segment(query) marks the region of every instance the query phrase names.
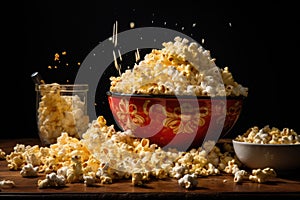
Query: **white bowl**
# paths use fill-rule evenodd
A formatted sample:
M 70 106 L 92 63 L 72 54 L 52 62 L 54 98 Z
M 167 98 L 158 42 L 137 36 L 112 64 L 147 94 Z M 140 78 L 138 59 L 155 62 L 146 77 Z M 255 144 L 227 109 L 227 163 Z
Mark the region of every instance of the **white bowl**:
M 234 140 L 232 140 L 234 150 L 237 157 L 245 166 L 251 169 L 263 168 L 270 167 L 276 170 L 281 172 L 295 170 L 300 169 L 300 144 L 259 144 L 246 142 L 242 142 Z

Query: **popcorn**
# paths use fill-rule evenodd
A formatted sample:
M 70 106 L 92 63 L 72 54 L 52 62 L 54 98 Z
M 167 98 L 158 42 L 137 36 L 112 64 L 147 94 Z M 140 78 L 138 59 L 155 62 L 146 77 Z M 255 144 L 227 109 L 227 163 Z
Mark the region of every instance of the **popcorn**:
M 164 179 L 168 177 L 168 173 L 167 170 L 166 170 L 163 168 L 155 168 L 155 169 L 151 171 L 151 175 L 156 178 L 159 179 Z
M 68 169 L 67 168 L 66 175 L 66 179 L 68 183 L 82 182 L 83 180 L 83 173 L 81 161 L 81 157 L 79 156 L 72 156 L 71 160 L 72 162 L 72 163 Z
M 11 180 L 4 180 L 0 181 L 0 190 L 2 188 L 6 189 L 15 187 L 15 182 Z
M 249 175 L 247 171 L 243 170 L 239 170 L 235 172 L 234 175 L 234 182 L 237 182 L 238 183 L 243 181 L 244 180 L 249 178 Z
M 39 132 L 40 136 L 45 144 L 51 144 L 56 142 L 57 137 L 59 137 L 62 132 L 68 132 L 69 135 L 80 139 L 82 133 L 85 132 L 88 127 L 89 122 L 89 118 L 84 112 L 85 108 L 85 104 L 80 98 L 77 94 L 70 96 L 64 95 L 62 91 L 64 89 L 62 85 L 55 83 L 50 84 L 43 84 L 38 86 L 41 95 L 38 110 L 38 122 Z
M 91 175 L 83 175 L 84 183 L 85 185 L 89 187 L 90 186 L 94 186 L 96 182 L 96 177 Z
M 159 178 L 164 178 L 167 169 L 171 167 L 172 163 L 178 156 L 180 152 L 166 152 L 164 151 L 156 145 L 150 145 L 148 139 L 138 139 L 133 137 L 131 131 L 121 132 L 116 132 L 112 126 L 107 126 L 105 121 L 101 115 L 98 119 L 93 121 L 81 140 L 88 148 L 93 155 L 103 164 L 101 169 L 97 173 L 100 178 L 104 175 L 113 179 L 128 178 L 134 173 L 146 173 L 150 172 L 153 176 L 155 175 Z
M 198 183 L 197 176 L 198 175 L 192 174 L 187 174 L 185 175 L 181 178 L 178 180 L 178 184 L 182 187 L 186 188 L 187 189 L 192 189 L 196 187 Z
M 224 171 L 226 167 L 229 162 L 235 159 L 235 157 L 231 155 L 231 152 L 226 151 L 221 155 L 220 156 L 220 162 L 218 164 L 218 169 L 222 171 Z
M 68 183 L 82 183 L 89 187 L 98 183 L 105 184 L 112 184 L 114 180 L 123 179 L 131 179 L 131 183 L 135 186 L 139 186 L 147 183 L 151 178 L 162 179 L 169 177 L 178 179 L 178 184 L 188 189 L 195 187 L 197 184 L 198 177 L 227 173 L 233 175 L 234 182 L 241 182 L 248 179 L 255 182 L 262 183 L 277 175 L 273 169 L 262 169 L 253 170 L 251 175 L 246 171 L 240 169 L 241 164 L 236 157 L 231 143 L 224 143 L 220 146 L 211 140 L 198 149 L 192 149 L 187 152 L 179 152 L 175 149 L 164 150 L 154 144 L 150 144 L 148 139 L 135 138 L 130 131 L 116 131 L 113 126 L 106 125 L 106 121 L 101 115 L 96 120 L 92 121 L 88 129 L 83 135 L 81 140 L 68 135 L 65 131 L 57 138 L 57 142 L 47 147 L 43 147 L 18 144 L 14 147 L 14 151 L 7 155 L 8 167 L 15 170 L 21 170 L 20 173 L 23 177 L 30 176 L 34 176 L 38 172 L 44 172 L 46 175 L 46 179 L 38 181 L 38 188 L 56 187 L 63 186 Z M 284 135 L 289 136 L 291 131 L 285 128 Z
M 148 177 L 149 178 L 147 174 L 148 173 L 139 172 L 135 172 L 133 173 L 132 174 L 132 185 L 136 186 L 140 186 L 145 184 L 146 181 L 148 181 Z
M 104 184 L 112 184 L 112 178 L 108 176 L 104 175 L 100 177 L 101 183 Z
M 130 94 L 155 94 L 178 95 L 216 96 L 248 96 L 248 88 L 244 87 L 236 82 L 228 68 L 221 69 L 215 65 L 215 59 L 211 58 L 209 51 L 204 49 L 195 42 L 189 42 L 186 38 L 175 37 L 173 42 L 164 42 L 161 50 L 154 49 L 143 58 L 145 59 L 136 64 L 135 64 L 132 70 L 127 70 L 118 77 L 110 77 L 111 83 L 110 91 L 114 92 Z
M 249 177 L 249 180 L 260 183 L 263 183 L 268 181 L 277 176 L 277 174 L 274 169 L 267 167 L 268 168 L 260 169 L 254 169 L 253 168 L 252 173 Z
M 18 152 L 22 153 L 25 152 L 25 145 L 23 144 L 16 144 L 13 149 L 14 151 L 14 152 L 18 153 Z
M 220 172 L 212 163 L 208 163 L 207 166 L 207 171 L 208 175 L 215 175 L 220 174 Z
M 56 174 L 57 173 L 53 172 L 51 173 L 46 175 L 46 178 L 42 180 L 38 180 L 38 188 L 43 189 L 43 188 L 56 187 L 62 187 L 66 185 L 66 181 L 64 177 Z
M 184 165 L 180 165 L 180 164 L 176 162 L 174 167 L 173 167 L 169 173 L 169 176 L 174 178 L 178 179 L 185 175 L 187 170 L 188 170 L 186 166 Z
M 62 176 L 67 177 L 67 172 L 69 167 L 68 166 L 64 166 L 62 167 L 57 170 L 57 174 L 58 176 Z
M 226 166 L 224 170 L 225 172 L 230 174 L 234 174 L 240 170 L 238 164 L 236 163 L 236 159 L 231 159 L 233 160 L 228 161 L 228 165 Z
M 33 166 L 30 162 L 29 164 L 27 164 L 24 166 L 22 168 L 20 172 L 20 173 L 22 177 L 34 177 L 38 176 L 38 171 L 39 167 L 38 166 L 34 167 Z
M 8 165 L 9 170 L 20 170 L 23 166 L 25 162 L 25 160 L 23 156 L 22 152 L 11 152 L 10 154 L 6 156 L 6 160 L 8 163 L 7 167 Z
M 236 141 L 252 143 L 263 144 L 299 144 L 300 142 L 300 135 L 297 134 L 293 129 L 285 128 L 281 130 L 275 127 L 270 128 L 270 127 L 271 126 L 267 125 L 260 129 L 259 127 L 255 126 L 248 129 L 244 134 L 240 135 L 238 135 L 235 139 Z

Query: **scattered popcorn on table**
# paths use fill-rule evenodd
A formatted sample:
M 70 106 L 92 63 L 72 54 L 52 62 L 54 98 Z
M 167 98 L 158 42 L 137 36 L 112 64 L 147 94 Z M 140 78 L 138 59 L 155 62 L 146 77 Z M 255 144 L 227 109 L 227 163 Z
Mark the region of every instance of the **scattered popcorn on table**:
M 46 174 L 46 178 L 42 180 L 38 180 L 38 188 L 43 189 L 43 188 L 56 187 L 62 187 L 66 185 L 66 181 L 65 177 L 58 175 L 54 172 L 53 172 L 49 174 Z
M 15 187 L 15 182 L 11 180 L 3 180 L 1 181 L 0 182 L 0 189 L 3 188 L 3 189 L 7 189 Z
M 82 168 L 81 157 L 79 155 L 75 155 L 74 157 L 73 155 L 71 159 L 72 163 L 68 169 L 67 170 L 66 175 L 66 179 L 68 183 L 82 182 L 83 180 L 83 172 Z
M 23 153 L 21 152 L 11 152 L 10 154 L 6 156 L 6 159 L 8 163 L 8 166 L 9 170 L 18 170 L 22 169 L 22 166 L 23 168 L 25 162 L 25 158 L 23 157 Z
M 21 170 L 20 173 L 22 177 L 34 177 L 38 176 L 38 172 L 39 168 L 38 166 L 34 167 L 31 163 L 24 165 Z
M 186 175 L 186 171 L 188 171 L 187 167 L 184 165 L 180 165 L 179 163 L 175 163 L 175 165 L 171 170 L 169 173 L 170 177 L 178 179 L 182 177 L 185 173 Z
M 85 144 L 90 151 L 106 168 L 101 169 L 100 172 L 113 179 L 128 178 L 134 173 L 138 173 L 151 172 L 152 175 L 157 175 L 160 177 L 164 177 L 164 175 L 167 171 L 173 165 L 172 161 L 176 159 L 180 153 L 178 152 L 166 152 L 154 145 L 150 145 L 148 139 L 138 139 L 133 137 L 131 131 L 120 132 L 116 132 L 113 126 L 107 126 L 104 118 L 101 115 L 98 119 L 93 121 L 89 129 L 83 135 L 81 140 L 83 144 Z
M 96 175 L 100 180 L 102 184 L 111 184 L 112 182 L 112 178 L 110 176 L 111 172 L 110 174 L 109 170 L 110 172 L 109 168 L 109 164 L 107 163 L 102 163 L 102 164 L 98 169 L 96 173 Z
M 57 175 L 67 177 L 67 172 L 69 168 L 68 166 L 62 166 L 64 167 L 60 167 L 57 171 Z
M 269 168 L 259 169 L 254 169 L 253 168 L 252 173 L 253 174 L 249 175 L 249 180 L 252 181 L 260 183 L 263 183 L 268 181 L 276 177 L 277 175 L 274 169 L 267 167 Z
M 149 178 L 147 174 L 148 173 L 140 172 L 136 172 L 132 173 L 132 184 L 135 186 L 140 186 L 145 184 L 145 182 L 149 180 Z
M 67 132 L 62 132 L 58 138 L 56 143 L 52 144 L 48 147 L 43 147 L 17 144 L 12 152 L 6 156 L 9 170 L 20 170 L 20 174 L 27 175 L 31 173 L 38 172 L 45 173 L 46 179 L 38 181 L 38 187 L 41 188 L 63 186 L 69 183 L 83 183 L 88 187 L 97 184 L 112 184 L 114 180 L 127 179 L 131 179 L 132 186 L 139 186 L 145 184 L 152 179 L 164 179 L 168 177 L 177 179 L 182 186 L 188 189 L 195 187 L 197 178 L 224 173 L 233 175 L 233 182 L 252 181 L 259 183 L 263 183 L 276 175 L 275 171 L 269 168 L 253 170 L 251 173 L 241 169 L 242 165 L 235 156 L 231 143 L 223 143 L 212 145 L 211 141 L 196 149 L 192 149 L 187 152 L 180 152 L 175 149 L 164 150 L 154 144 L 150 144 L 148 139 L 134 138 L 130 131 L 116 131 L 113 125 L 108 126 L 103 116 L 99 116 L 96 120 L 92 121 L 87 131 L 83 134 L 81 139 L 69 136 Z M 205 147 L 209 147 L 210 151 L 206 151 Z
M 224 171 L 229 174 L 234 174 L 240 170 L 239 167 L 239 165 L 237 164 L 235 159 L 230 160 L 228 161 L 228 165 L 225 167 Z
M 104 175 L 100 177 L 100 180 L 102 184 L 112 184 L 112 178 L 107 175 Z
M 196 174 L 187 174 L 185 175 L 181 178 L 178 180 L 178 184 L 182 187 L 186 188 L 187 189 L 192 189 L 196 187 L 198 183 L 197 176 Z
M 22 153 L 25 152 L 26 146 L 23 144 L 16 144 L 13 149 L 15 153 L 16 151 L 17 153 L 20 152 Z
M 244 180 L 248 179 L 249 177 L 249 175 L 247 171 L 243 170 L 239 170 L 235 172 L 234 175 L 234 182 L 238 182 L 238 183 L 243 181 Z
M 84 183 L 86 186 L 91 187 L 89 186 L 94 186 L 96 182 L 96 180 L 95 176 L 87 175 L 83 175 Z

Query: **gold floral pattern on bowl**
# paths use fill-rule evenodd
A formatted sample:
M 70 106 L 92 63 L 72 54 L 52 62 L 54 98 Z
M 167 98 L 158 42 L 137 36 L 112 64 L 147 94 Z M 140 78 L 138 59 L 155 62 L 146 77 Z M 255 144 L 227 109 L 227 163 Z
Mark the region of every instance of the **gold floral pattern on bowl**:
M 138 95 L 124 95 L 117 93 L 107 93 L 110 108 L 117 124 L 122 130 L 126 130 L 130 129 L 136 137 L 144 138 L 148 138 L 150 142 L 155 143 L 162 147 L 170 144 L 170 147 L 177 147 L 178 145 L 189 146 L 189 148 L 195 148 L 201 145 L 208 131 L 212 134 L 219 134 L 220 138 L 226 135 L 236 122 L 240 115 L 243 103 L 243 98 L 232 97 L 217 98 L 203 97 L 184 97 L 170 96 Z

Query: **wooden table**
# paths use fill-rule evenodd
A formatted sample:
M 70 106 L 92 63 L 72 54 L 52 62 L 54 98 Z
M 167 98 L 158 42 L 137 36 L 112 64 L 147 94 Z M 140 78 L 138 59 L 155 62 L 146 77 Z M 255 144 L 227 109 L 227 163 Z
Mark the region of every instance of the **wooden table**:
M 180 187 L 175 179 L 159 180 L 152 180 L 143 187 L 131 186 L 131 180 L 124 180 L 110 184 L 105 184 L 94 187 L 87 187 L 82 183 L 67 184 L 66 187 L 57 189 L 53 188 L 41 189 L 37 188 L 37 183 L 38 179 L 44 179 L 44 175 L 42 174 L 35 178 L 23 178 L 18 171 L 12 171 L 8 170 L 6 160 L 0 160 L 0 180 L 11 180 L 15 182 L 16 186 L 10 189 L 1 189 L 0 194 L 0 199 L 30 199 L 125 199 L 149 199 L 153 200 L 164 199 L 222 199 L 252 199 L 263 198 L 286 199 L 300 199 L 300 172 L 291 174 L 282 175 L 267 183 L 255 183 L 248 181 L 237 183 L 233 182 L 233 176 L 228 174 L 198 178 L 199 182 L 197 188 L 192 190 L 188 190 Z M 0 148 L 9 154 L 17 143 L 34 145 L 39 143 L 39 139 L 20 139 L 6 140 L 0 139 Z

